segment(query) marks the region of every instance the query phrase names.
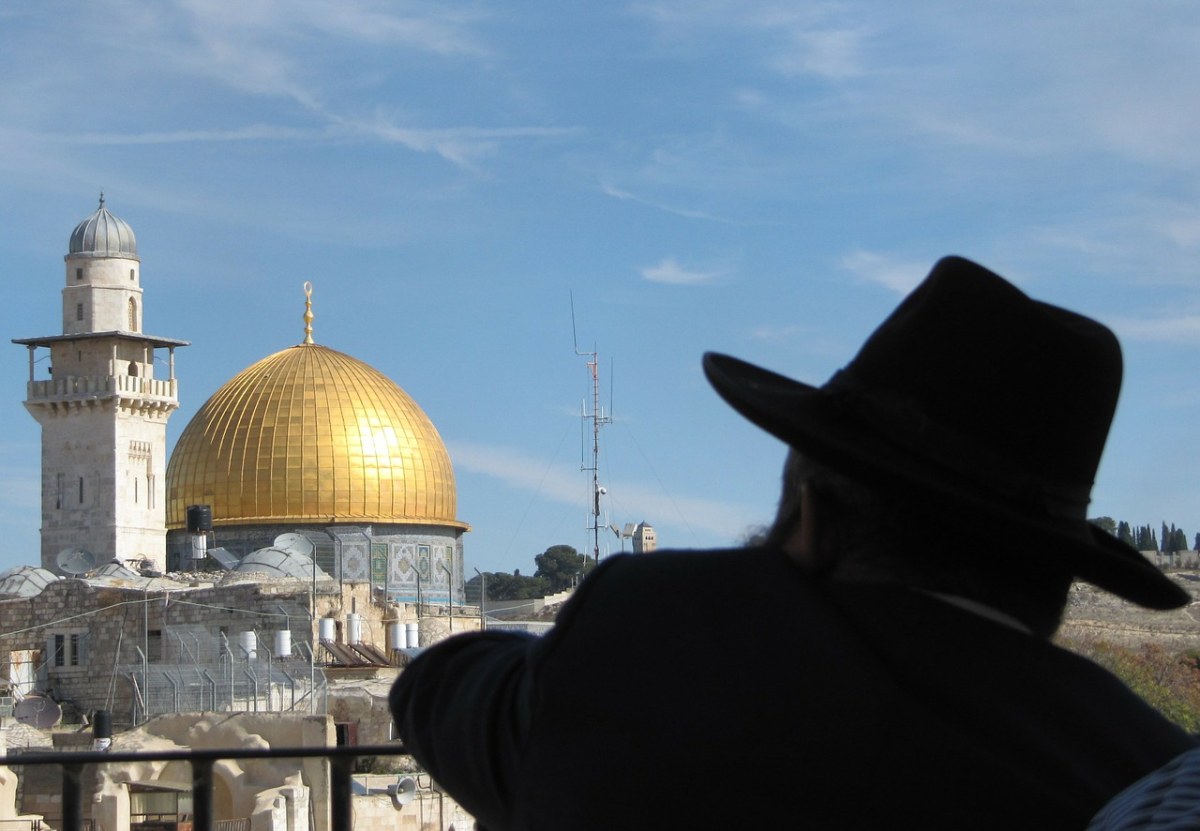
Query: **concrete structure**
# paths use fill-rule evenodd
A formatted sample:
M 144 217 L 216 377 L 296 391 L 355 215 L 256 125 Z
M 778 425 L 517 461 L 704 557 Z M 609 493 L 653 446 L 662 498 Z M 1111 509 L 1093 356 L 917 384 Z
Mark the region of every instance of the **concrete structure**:
M 167 419 L 179 404 L 174 371 L 174 349 L 188 342 L 144 335 L 140 264 L 132 228 L 106 210 L 102 196 L 98 210 L 78 224 L 70 238 L 62 300 L 62 335 L 14 340 L 29 349 L 29 376 L 25 406 L 42 427 L 42 492 L 41 565 L 54 572 L 117 560 L 161 570 L 165 565 L 165 483 Z M 153 368 L 157 349 L 168 351 L 168 378 L 157 379 Z M 48 379 L 36 378 L 38 348 L 49 349 Z
M 647 523 L 643 521 L 637 526 L 633 535 L 633 549 L 635 553 L 648 553 L 657 549 L 657 539 L 655 530 Z

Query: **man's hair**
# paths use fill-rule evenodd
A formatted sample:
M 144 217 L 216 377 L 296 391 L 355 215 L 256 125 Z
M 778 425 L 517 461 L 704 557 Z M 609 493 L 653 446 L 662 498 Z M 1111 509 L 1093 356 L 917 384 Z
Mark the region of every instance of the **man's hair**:
M 836 548 L 823 569 L 824 576 L 835 579 L 899 582 L 922 590 L 964 597 L 1012 616 L 1040 636 L 1049 638 L 1058 628 L 1073 577 L 1069 570 L 1047 557 L 1037 557 L 1038 540 L 1017 541 L 980 519 L 974 520 L 913 494 L 860 483 L 817 463 L 793 450 L 786 461 L 779 512 L 767 535 L 767 545 L 782 545 L 799 521 L 800 487 L 805 486 L 819 506 L 821 531 Z

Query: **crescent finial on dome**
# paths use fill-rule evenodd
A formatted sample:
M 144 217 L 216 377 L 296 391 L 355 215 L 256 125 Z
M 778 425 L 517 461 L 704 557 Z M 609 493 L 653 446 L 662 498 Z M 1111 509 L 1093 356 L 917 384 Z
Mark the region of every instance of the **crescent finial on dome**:
M 304 344 L 314 344 L 312 333 L 312 321 L 314 317 L 311 298 L 312 294 L 312 285 L 310 281 L 305 281 L 303 285 L 306 298 L 305 305 L 306 306 L 303 318 L 305 322 L 305 335 Z

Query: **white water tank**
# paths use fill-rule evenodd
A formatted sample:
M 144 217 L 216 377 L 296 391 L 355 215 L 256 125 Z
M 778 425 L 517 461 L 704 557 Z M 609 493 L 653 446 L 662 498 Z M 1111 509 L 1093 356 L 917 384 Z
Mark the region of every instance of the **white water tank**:
M 419 624 L 411 622 L 405 625 L 406 629 L 406 642 L 408 648 L 415 648 L 419 646 Z
M 388 642 L 387 644 L 389 649 L 401 649 L 405 647 L 406 643 L 404 624 L 397 622 L 389 623 L 387 630 L 388 636 Z
M 346 626 L 346 640 L 348 644 L 357 644 L 361 643 L 362 625 L 362 616 L 354 612 L 347 613 Z
M 251 630 L 239 633 L 238 637 L 238 641 L 241 652 L 240 658 L 243 656 L 248 659 L 253 659 L 257 657 L 257 637 L 255 631 Z
M 290 630 L 280 630 L 275 633 L 275 656 L 281 658 L 291 656 L 292 652 L 291 634 Z
M 332 618 L 320 618 L 319 625 L 319 638 L 323 641 L 334 641 L 336 638 L 336 621 Z

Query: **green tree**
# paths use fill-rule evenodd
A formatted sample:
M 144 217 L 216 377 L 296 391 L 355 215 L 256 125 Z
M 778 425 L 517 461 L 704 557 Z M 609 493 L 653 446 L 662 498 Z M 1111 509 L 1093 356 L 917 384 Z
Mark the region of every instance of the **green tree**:
M 1118 527 L 1117 523 L 1113 518 L 1106 516 L 1091 518 L 1089 522 L 1115 536 L 1117 533 Z
M 485 573 L 488 600 L 517 600 L 541 597 L 548 593 L 546 581 L 542 578 L 520 575 L 519 570 L 515 570 L 513 574 L 501 572 Z M 468 598 L 477 598 L 480 591 L 480 579 L 477 575 L 467 582 Z
M 583 555 L 571 546 L 559 544 L 549 547 L 544 553 L 535 556 L 536 569 L 535 576 L 542 578 L 546 581 L 550 593 L 561 591 L 575 584 L 576 580 L 592 568 L 594 564 L 593 558 Z
M 1128 522 L 1122 520 L 1118 524 L 1118 528 L 1117 535 L 1120 540 L 1131 546 L 1135 546 L 1135 541 L 1131 527 Z M 1198 534 L 1196 539 L 1200 540 L 1200 534 Z

